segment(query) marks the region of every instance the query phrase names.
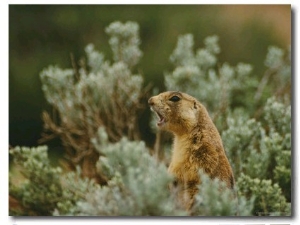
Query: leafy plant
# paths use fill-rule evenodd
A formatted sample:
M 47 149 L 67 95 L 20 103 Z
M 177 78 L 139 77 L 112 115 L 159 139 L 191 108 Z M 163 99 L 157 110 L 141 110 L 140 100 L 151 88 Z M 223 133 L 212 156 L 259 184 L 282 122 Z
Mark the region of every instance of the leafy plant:
M 123 136 L 127 136 L 130 140 L 136 140 L 140 139 L 140 133 L 137 122 L 139 113 L 145 106 L 143 99 L 147 91 L 143 87 L 143 77 L 138 74 L 133 74 L 133 68 L 141 58 L 142 54 L 138 47 L 140 42 L 138 34 L 138 25 L 133 22 L 128 22 L 124 24 L 116 21 L 106 28 L 106 32 L 111 36 L 109 42 L 113 52 L 113 62 L 106 60 L 103 54 L 95 50 L 94 45 L 90 44 L 85 48 L 87 56 L 87 64 L 89 68 L 82 62 L 79 69 L 74 65 L 74 69 L 61 69 L 56 66 L 50 66 L 42 71 L 40 75 L 43 91 L 48 102 L 54 109 L 53 119 L 46 111 L 43 114 L 45 132 L 42 141 L 45 141 L 57 136 L 61 139 L 66 151 L 69 164 L 74 168 L 79 164 L 82 169 L 82 173 L 86 176 L 94 179 L 99 183 L 105 183 L 106 179 L 101 173 L 97 173 L 95 166 L 97 158 L 102 154 L 101 151 L 96 151 L 90 140 L 96 134 L 98 127 L 104 126 L 109 136 L 110 141 L 119 141 Z

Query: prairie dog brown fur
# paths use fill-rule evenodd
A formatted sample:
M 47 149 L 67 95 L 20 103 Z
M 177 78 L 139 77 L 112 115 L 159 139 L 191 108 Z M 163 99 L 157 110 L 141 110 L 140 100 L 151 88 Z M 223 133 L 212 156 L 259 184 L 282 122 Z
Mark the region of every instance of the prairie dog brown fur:
M 168 171 L 175 176 L 177 183 L 182 187 L 179 195 L 186 209 L 190 209 L 193 203 L 194 196 L 198 191 L 197 185 L 201 184 L 199 173 L 200 168 L 212 179 L 217 178 L 224 182 L 228 188 L 234 188 L 234 179 L 232 170 L 224 150 L 221 138 L 217 129 L 213 123 L 206 109 L 198 100 L 191 96 L 182 92 L 168 91 L 152 97 L 148 101 L 151 108 L 156 114 L 158 118 L 157 126 L 161 129 L 172 132 L 174 136 L 172 156 Z

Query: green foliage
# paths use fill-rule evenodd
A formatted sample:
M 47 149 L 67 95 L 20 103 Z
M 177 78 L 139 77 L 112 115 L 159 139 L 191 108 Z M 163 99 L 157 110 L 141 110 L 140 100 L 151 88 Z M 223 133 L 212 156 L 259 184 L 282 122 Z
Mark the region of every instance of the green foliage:
M 11 208 L 10 214 L 15 215 L 138 216 L 189 215 L 212 216 L 291 215 L 291 117 L 290 94 L 290 55 L 277 47 L 270 47 L 265 61 L 266 71 L 260 78 L 252 74 L 252 65 L 239 63 L 235 66 L 219 62 L 218 55 L 221 51 L 217 36 L 207 37 L 204 41 L 204 46 L 195 51 L 193 34 L 179 36 L 177 46 L 169 58 L 175 67 L 164 75 L 166 90 L 179 90 L 193 95 L 207 107 L 220 132 L 227 155 L 234 171 L 236 182 L 235 192 L 226 189 L 220 180 L 211 180 L 204 174 L 200 173 L 202 181 L 191 212 L 184 211 L 176 200 L 175 194 L 169 188 L 173 179 L 167 172 L 168 157 L 157 161 L 152 152 L 140 138 L 137 122 L 139 113 L 146 103 L 143 99 L 146 91 L 143 87 L 143 77 L 133 72 L 142 55 L 139 47 L 138 24 L 131 22 L 124 23 L 116 22 L 106 28 L 113 55 L 113 62 L 106 60 L 104 54 L 95 50 L 94 45 L 90 44 L 86 47 L 87 65 L 83 62 L 79 68 L 61 69 L 56 66 L 51 66 L 41 72 L 42 88 L 47 100 L 58 113 L 59 120 L 51 119 L 48 113 L 44 115 L 45 126 L 51 137 L 55 134 L 61 138 L 71 161 L 78 170 L 71 172 L 52 167 L 48 159 L 46 147 L 28 148 L 15 148 L 10 151 L 15 164 L 22 167 L 24 182 L 18 184 L 10 183 L 10 195 L 19 201 L 21 207 L 19 212 Z M 107 182 L 102 183 L 95 179 L 98 175 Z M 94 173 L 91 177 L 86 171 Z M 270 83 L 271 78 L 276 82 Z
M 97 136 L 91 142 L 106 154 L 100 157 L 97 163 L 97 167 L 110 179 L 107 185 L 101 186 L 86 178 L 80 178 L 80 171 L 74 172 L 61 173 L 61 169 L 57 168 L 52 168 L 49 164 L 45 169 L 54 173 L 59 170 L 59 175 L 51 179 L 45 180 L 39 180 L 39 184 L 30 179 L 30 184 L 40 188 L 45 186 L 43 193 L 37 192 L 32 192 L 32 186 L 25 190 L 21 187 L 16 188 L 16 192 L 24 191 L 24 196 L 18 196 L 22 201 L 27 200 L 26 196 L 30 194 L 29 200 L 31 204 L 36 204 L 42 206 L 47 205 L 46 209 L 36 208 L 31 205 L 23 211 L 20 215 L 26 215 L 27 210 L 31 210 L 35 209 L 35 215 L 76 216 L 181 216 L 188 215 L 176 201 L 175 193 L 169 191 L 169 187 L 172 182 L 172 177 L 168 174 L 166 166 L 162 163 L 157 162 L 155 158 L 150 155 L 148 150 L 143 142 L 134 141 L 130 141 L 125 138 L 114 144 L 109 143 L 104 128 L 99 128 Z M 237 211 L 237 204 L 233 192 L 224 188 L 224 184 L 217 180 L 212 181 L 204 174 L 198 174 L 202 176 L 203 184 L 199 188 L 199 193 L 196 197 L 194 208 L 191 213 L 193 215 L 223 215 L 236 215 Z M 24 166 L 25 173 L 35 169 L 35 174 L 38 179 L 44 177 L 44 171 L 39 169 L 38 165 L 31 162 L 30 166 Z M 240 200 L 245 206 L 241 215 L 249 215 L 249 209 L 252 205 L 243 198 Z M 31 161 L 36 153 L 34 148 L 27 150 L 26 157 L 27 161 Z M 48 162 L 46 148 L 40 147 L 36 149 L 43 149 L 43 161 Z M 49 181 L 56 184 L 56 189 L 47 186 Z M 17 157 L 16 149 L 12 151 L 13 157 Z M 41 196 L 42 201 L 34 201 Z M 53 197 L 49 199 L 44 195 Z M 220 188 L 224 189 L 220 192 Z
M 243 195 L 239 195 L 235 190 L 231 190 L 226 188 L 226 184 L 217 179 L 211 180 L 203 171 L 199 171 L 199 175 L 201 178 L 202 183 L 199 187 L 199 192 L 195 198 L 195 202 L 192 209 L 192 214 L 196 215 L 205 216 L 249 216 L 253 214 L 251 212 L 253 207 L 253 198 L 246 199 Z
M 272 98 L 268 100 L 264 109 L 263 120 L 262 124 L 253 119 L 240 119 L 243 117 L 238 117 L 238 119 L 229 118 L 228 121 L 229 128 L 222 133 L 222 137 L 231 162 L 234 168 L 235 173 L 238 178 L 238 186 L 243 196 L 256 196 L 253 214 L 268 215 L 291 215 L 290 207 L 287 201 L 291 202 L 291 114 L 290 107 L 278 102 Z
M 279 214 L 288 215 L 291 213 L 287 208 L 287 201 L 291 201 L 291 114 L 290 107 L 278 102 L 272 98 L 267 101 L 264 111 L 262 123 L 258 122 L 253 119 L 242 119 L 241 115 L 237 119 L 229 118 L 228 121 L 229 128 L 222 133 L 222 138 L 231 162 L 234 168 L 234 172 L 238 178 L 238 185 L 242 194 L 248 196 L 256 196 L 254 209 L 253 213 L 262 213 L 268 215 Z M 242 176 L 239 174 L 247 174 Z
M 202 101 L 213 115 L 212 117 L 216 118 L 221 116 L 225 116 L 226 110 L 229 106 L 237 101 L 234 95 L 235 92 L 243 90 L 243 96 L 247 94 L 246 90 L 252 89 L 252 83 L 243 82 L 248 78 L 252 70 L 252 66 L 248 64 L 240 63 L 235 67 L 230 66 L 228 63 L 223 63 L 218 69 L 216 65 L 219 64 L 217 58 L 217 54 L 220 53 L 220 48 L 218 44 L 218 36 L 213 36 L 207 37 L 204 41 L 204 47 L 199 49 L 194 53 L 193 47 L 194 43 L 192 34 L 187 34 L 178 38 L 178 43 L 170 58 L 175 67 L 173 72 L 165 74 L 165 85 L 168 90 L 179 90 L 188 93 L 193 96 Z
M 47 156 L 47 147 L 43 146 L 40 146 L 36 148 L 17 147 L 10 150 L 10 153 L 13 157 L 14 163 L 20 165 L 22 169 L 22 175 L 26 178 L 19 187 L 17 187 L 10 183 L 10 194 L 16 198 L 21 200 L 22 207 L 24 207 L 27 215 L 50 215 L 51 211 L 56 207 L 56 204 L 62 196 L 62 190 L 61 186 L 59 182 L 62 171 L 59 167 L 55 168 L 52 167 Z M 13 216 L 15 212 L 10 212 Z M 22 212 L 16 212 L 17 214 L 21 213 L 22 216 Z
M 13 158 L 13 162 L 21 171 L 23 178 L 21 178 L 22 182 L 20 184 L 16 185 L 10 182 L 9 191 L 11 196 L 17 199 L 19 206 L 16 211 L 13 207 L 10 211 L 10 215 L 29 216 L 48 216 L 57 214 L 57 211 L 66 214 L 70 214 L 78 200 L 83 198 L 86 194 L 86 192 L 94 189 L 96 185 L 94 181 L 82 176 L 79 168 L 74 172 L 63 173 L 63 170 L 59 167 L 53 167 L 50 163 L 47 152 L 48 150 L 46 146 L 38 146 L 37 148 L 17 147 L 10 150 L 10 153 Z
M 61 214 L 68 215 L 72 215 L 76 212 L 76 208 L 77 202 L 85 197 L 87 192 L 89 192 L 95 190 L 99 185 L 94 182 L 95 181 L 86 177 L 82 176 L 82 173 L 78 167 L 77 170 L 73 172 L 69 172 L 65 173 L 61 176 L 60 183 L 63 190 L 61 199 L 58 200 L 55 208 L 54 211 L 50 211 L 52 215 L 57 216 Z
M 238 178 L 238 185 L 240 189 L 241 194 L 247 196 L 251 196 L 256 198 L 254 204 L 253 215 L 266 216 L 264 215 L 279 216 L 290 216 L 291 214 L 290 208 L 290 204 L 287 203 L 285 198 L 282 193 L 281 189 L 277 183 L 273 184 L 271 180 L 268 180 L 256 178 L 252 178 L 244 174 L 240 174 L 242 175 Z
M 56 66 L 50 66 L 42 71 L 40 75 L 43 91 L 48 102 L 57 110 L 60 117 L 63 128 L 68 127 L 72 128 L 73 132 L 68 131 L 72 135 L 83 132 L 92 132 L 91 136 L 96 133 L 99 126 L 106 126 L 111 140 L 118 140 L 124 135 L 132 139 L 138 139 L 139 135 L 139 131 L 137 126 L 136 117 L 142 105 L 141 100 L 143 96 L 143 77 L 138 74 L 136 75 L 132 74 L 132 67 L 136 65 L 140 59 L 142 54 L 138 47 L 139 46 L 138 27 L 137 23 L 129 22 L 122 24 L 118 21 L 108 26 L 106 31 L 110 36 L 109 42 L 112 48 L 114 61 L 111 63 L 104 58 L 104 54 L 96 51 L 93 44 L 89 44 L 85 49 L 87 56 L 88 69 L 84 63 L 78 70 L 76 66 L 72 69 L 61 69 Z M 52 132 L 59 133 L 59 131 L 52 129 L 48 129 Z M 110 125 L 114 122 L 114 128 Z
M 106 32 L 111 36 L 109 43 L 113 52 L 113 57 L 116 62 L 121 61 L 123 62 L 130 67 L 131 67 L 137 64 L 139 60 L 142 55 L 142 53 L 138 47 L 140 43 L 139 37 L 138 35 L 139 25 L 133 22 L 128 22 L 124 24 L 123 24 L 119 22 L 115 22 L 110 25 L 110 26 L 106 28 Z
M 172 180 L 165 165 L 157 162 L 151 155 L 143 142 L 133 142 L 129 141 L 125 138 L 114 144 L 107 143 L 107 136 L 103 128 L 100 128 L 97 137 L 93 140 L 93 144 L 105 154 L 105 156 L 100 157 L 97 166 L 109 179 L 108 185 L 96 188 L 88 192 L 85 198 L 78 202 L 75 215 L 96 216 L 94 215 L 109 216 L 149 216 L 180 215 L 185 213 L 183 211 L 174 207 L 174 199 L 168 190 L 168 185 Z
M 101 151 L 97 152 L 93 145 L 90 144 L 90 139 L 96 135 L 98 127 L 105 126 L 110 141 L 119 141 L 124 135 L 132 140 L 136 140 L 140 139 L 140 131 L 138 125 L 138 119 L 139 113 L 145 106 L 144 98 L 146 91 L 143 85 L 143 77 L 139 74 L 133 74 L 133 68 L 138 62 L 142 55 L 139 46 L 138 25 L 133 22 L 128 22 L 124 24 L 118 22 L 114 22 L 107 27 L 106 31 L 110 38 L 109 42 L 111 46 L 113 54 L 113 63 L 105 59 L 104 54 L 95 50 L 94 45 L 90 43 L 85 49 L 87 60 L 87 65 L 82 61 L 79 67 L 73 62 L 73 69 L 62 69 L 56 66 L 50 66 L 41 72 L 40 76 L 44 93 L 47 100 L 55 110 L 55 115 L 50 115 L 46 112 L 43 113 L 44 127 L 45 129 L 42 140 L 46 141 L 55 137 L 60 137 L 67 150 L 66 152 L 72 167 L 81 166 L 83 175 L 90 178 L 94 178 L 101 183 L 105 183 L 106 181 L 102 174 L 97 174 L 95 166 L 96 161 Z M 58 114 L 58 119 L 54 116 Z

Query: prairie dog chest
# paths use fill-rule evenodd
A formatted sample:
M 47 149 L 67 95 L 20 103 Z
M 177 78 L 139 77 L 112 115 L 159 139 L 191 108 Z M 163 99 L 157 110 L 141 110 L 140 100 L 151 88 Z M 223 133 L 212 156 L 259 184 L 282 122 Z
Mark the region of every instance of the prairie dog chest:
M 170 173 L 176 173 L 175 171 L 181 170 L 184 169 L 185 162 L 186 162 L 189 160 L 188 149 L 189 144 L 185 138 L 181 138 L 175 137 L 173 145 L 171 162 L 168 170 L 169 170 Z

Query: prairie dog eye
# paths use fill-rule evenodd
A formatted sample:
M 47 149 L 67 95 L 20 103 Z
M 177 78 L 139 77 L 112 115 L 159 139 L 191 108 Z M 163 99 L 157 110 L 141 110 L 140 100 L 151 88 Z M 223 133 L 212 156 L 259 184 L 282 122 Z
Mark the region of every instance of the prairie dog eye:
M 181 99 L 179 97 L 175 95 L 176 96 L 171 97 L 169 100 L 173 102 L 177 102 Z

